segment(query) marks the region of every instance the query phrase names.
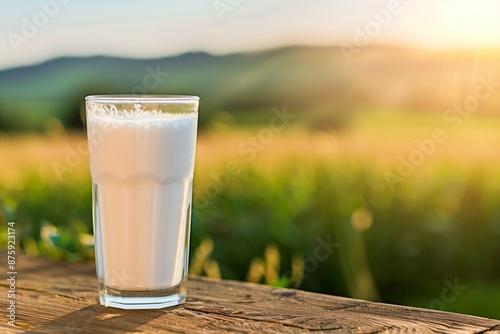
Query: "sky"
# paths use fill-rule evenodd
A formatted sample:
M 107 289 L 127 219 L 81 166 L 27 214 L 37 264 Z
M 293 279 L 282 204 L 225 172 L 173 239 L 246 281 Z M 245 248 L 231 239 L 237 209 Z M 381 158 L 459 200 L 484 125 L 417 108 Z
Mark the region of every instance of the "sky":
M 82 56 L 105 55 L 125 57 L 152 58 L 197 51 L 219 54 L 259 50 L 290 45 L 330 46 L 337 45 L 347 48 L 383 44 L 429 49 L 500 47 L 500 0 L 358 0 L 354 1 L 328 0 L 301 1 L 297 0 L 195 0 L 186 1 L 160 0 L 23 0 L 23 1 L 0 1 L 0 69 L 30 65 L 63 56 Z

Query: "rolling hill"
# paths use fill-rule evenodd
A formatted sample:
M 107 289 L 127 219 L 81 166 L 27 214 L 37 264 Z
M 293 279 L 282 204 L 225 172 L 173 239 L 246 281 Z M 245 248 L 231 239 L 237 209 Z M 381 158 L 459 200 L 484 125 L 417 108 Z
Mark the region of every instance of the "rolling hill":
M 303 121 L 312 126 L 341 127 L 352 114 L 361 110 L 381 108 L 412 112 L 444 112 L 455 104 L 462 104 L 473 98 L 483 81 L 490 81 L 490 89 L 495 90 L 500 87 L 500 67 L 496 64 L 500 51 L 465 51 L 433 52 L 387 47 L 368 47 L 353 55 L 349 63 L 341 48 L 288 47 L 266 51 L 218 56 L 202 53 L 191 53 L 157 59 L 128 59 L 98 56 L 87 58 L 59 58 L 37 65 L 0 71 L 0 130 L 40 130 L 48 119 L 55 116 L 67 126 L 79 128 L 84 95 L 145 93 L 152 94 L 192 94 L 201 96 L 200 125 L 205 126 L 216 113 L 223 111 L 239 114 L 264 114 L 276 107 L 286 106 L 303 115 Z M 500 95 L 494 93 L 480 100 L 473 112 L 496 112 L 500 105 Z

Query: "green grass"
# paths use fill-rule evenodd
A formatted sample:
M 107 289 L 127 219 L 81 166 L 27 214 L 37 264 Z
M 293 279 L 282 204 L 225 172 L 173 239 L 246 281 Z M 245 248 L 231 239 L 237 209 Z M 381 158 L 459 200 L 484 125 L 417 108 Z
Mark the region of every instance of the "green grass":
M 374 152 L 370 138 L 377 138 L 376 126 L 383 130 L 377 133 L 390 139 L 384 118 L 372 116 L 352 126 L 353 137 L 364 136 L 367 146 L 364 155 L 348 151 L 320 154 L 292 147 L 285 151 L 265 151 L 252 162 L 245 162 L 243 156 L 233 156 L 241 162 L 242 171 L 208 201 L 206 207 L 200 207 L 199 194 L 195 192 L 192 226 L 191 257 L 205 241 L 211 263 L 206 272 L 220 272 L 223 278 L 246 280 L 251 266 L 255 272 L 263 271 L 257 280 L 271 284 L 296 287 L 307 290 L 430 308 L 434 299 L 440 299 L 446 281 L 457 280 L 468 288 L 445 306 L 445 310 L 480 315 L 500 319 L 500 312 L 496 303 L 500 296 L 500 242 L 500 177 L 498 160 L 476 160 L 460 154 L 453 159 L 441 152 L 421 166 L 392 192 L 386 182 L 385 171 L 397 169 L 397 160 L 382 147 Z M 28 252 L 71 261 L 91 260 L 94 252 L 88 241 L 92 232 L 90 179 L 88 174 L 73 174 L 63 183 L 47 181 L 41 173 L 27 170 L 22 173 L 21 186 L 0 189 L 1 222 L 4 227 L 7 220 L 15 220 L 17 237 L 21 248 Z M 202 191 L 210 178 L 210 172 L 222 170 L 226 160 L 208 161 L 206 155 L 201 154 L 195 175 L 195 188 Z M 476 120 L 446 144 L 450 147 L 483 127 L 495 128 L 491 122 Z M 427 126 L 400 122 L 400 131 L 405 127 L 424 130 Z M 334 245 L 330 252 L 317 249 L 329 238 Z M 298 134 L 294 132 L 290 137 L 276 138 L 277 143 L 290 143 Z M 0 246 L 6 247 L 5 228 L 0 231 Z M 465 146 L 463 154 L 472 154 L 475 146 Z M 259 129 L 245 129 L 243 138 Z M 486 157 L 495 153 L 492 148 Z
M 446 291 L 445 300 L 453 300 L 450 302 L 445 302 L 440 298 L 442 291 L 447 287 L 443 282 L 441 289 L 434 289 L 435 298 L 430 300 L 425 296 L 416 296 L 411 299 L 404 300 L 404 304 L 414 305 L 414 306 L 426 308 L 434 307 L 435 309 L 453 312 L 463 313 L 499 319 L 498 304 L 498 300 L 500 300 L 500 290 L 497 282 L 479 282 L 470 282 L 464 290 L 460 290 L 456 296 Z M 453 282 L 453 278 L 448 281 Z M 464 284 L 459 280 L 459 284 Z

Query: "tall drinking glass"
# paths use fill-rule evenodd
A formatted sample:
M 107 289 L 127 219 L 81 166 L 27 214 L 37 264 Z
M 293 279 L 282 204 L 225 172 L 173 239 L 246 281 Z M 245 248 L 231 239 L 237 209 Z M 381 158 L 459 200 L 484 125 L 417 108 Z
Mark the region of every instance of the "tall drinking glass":
M 102 305 L 126 309 L 155 309 L 181 304 L 186 300 L 188 257 L 191 213 L 193 171 L 194 167 L 199 97 L 193 96 L 140 96 L 102 95 L 86 97 L 86 113 L 93 195 L 93 223 L 99 296 Z

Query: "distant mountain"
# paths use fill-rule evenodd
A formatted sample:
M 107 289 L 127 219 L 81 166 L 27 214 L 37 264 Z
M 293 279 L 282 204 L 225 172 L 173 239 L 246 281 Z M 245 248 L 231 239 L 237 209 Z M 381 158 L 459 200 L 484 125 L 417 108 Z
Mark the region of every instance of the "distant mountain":
M 200 124 L 207 124 L 214 115 L 221 111 L 236 113 L 269 113 L 273 108 L 285 106 L 305 115 L 304 120 L 314 126 L 340 126 L 352 113 L 365 108 L 390 108 L 399 110 L 444 112 L 455 104 L 472 103 L 482 81 L 494 81 L 490 86 L 495 91 L 479 101 L 473 112 L 497 112 L 500 108 L 500 67 L 498 63 L 500 52 L 428 52 L 388 47 L 372 47 L 348 50 L 334 47 L 325 48 L 289 47 L 267 51 L 217 56 L 201 53 L 191 53 L 177 56 L 146 60 L 105 57 L 75 58 L 60 58 L 37 65 L 0 71 L 0 129 L 40 129 L 49 118 L 56 117 L 69 126 L 79 126 L 84 96 L 89 94 L 136 93 L 163 94 L 195 94 L 201 97 Z

